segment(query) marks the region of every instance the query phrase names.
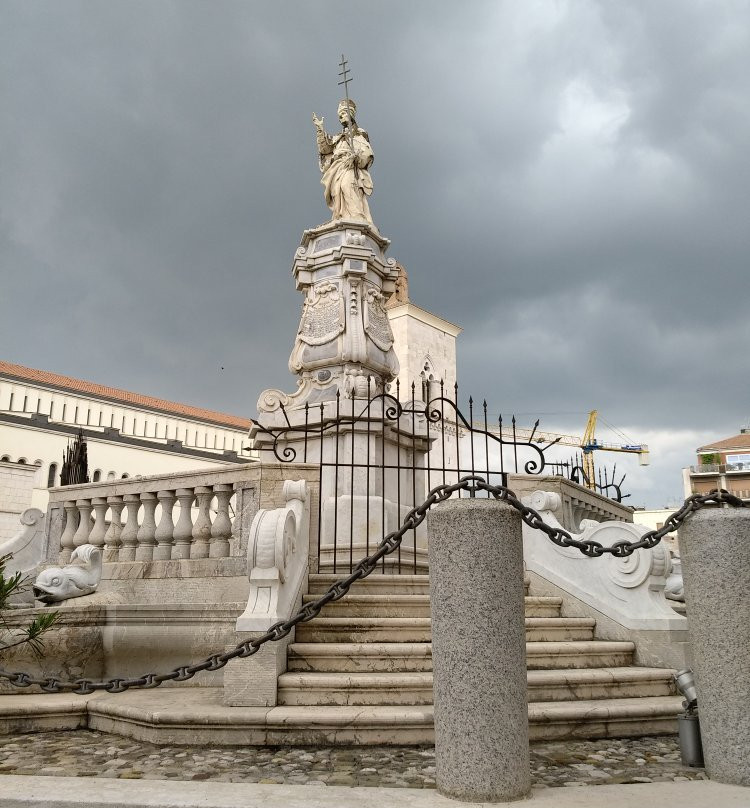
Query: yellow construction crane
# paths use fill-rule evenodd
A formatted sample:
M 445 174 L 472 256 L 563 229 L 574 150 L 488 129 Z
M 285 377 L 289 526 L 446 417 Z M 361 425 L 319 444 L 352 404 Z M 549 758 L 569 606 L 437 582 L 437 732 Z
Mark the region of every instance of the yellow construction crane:
M 583 458 L 584 486 L 596 491 L 595 473 L 593 457 L 593 452 L 599 450 L 631 453 L 639 455 L 639 465 L 649 465 L 649 450 L 646 444 L 628 442 L 619 444 L 600 441 L 595 437 L 595 433 L 598 416 L 598 410 L 592 410 L 589 414 L 585 430 L 582 437 L 526 429 L 515 427 L 515 436 L 532 440 L 537 443 L 556 443 L 560 445 L 575 446 L 582 450 Z M 513 436 L 513 430 L 504 426 L 502 435 Z

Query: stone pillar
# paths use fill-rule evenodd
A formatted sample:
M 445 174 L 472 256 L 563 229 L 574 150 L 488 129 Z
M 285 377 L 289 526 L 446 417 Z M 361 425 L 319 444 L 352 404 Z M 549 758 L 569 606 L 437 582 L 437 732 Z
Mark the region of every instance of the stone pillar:
M 81 499 L 76 501 L 76 506 L 79 513 L 79 520 L 78 527 L 73 537 L 73 541 L 76 548 L 87 543 L 92 529 L 92 520 L 91 516 L 92 510 L 92 503 L 91 499 Z
M 80 516 L 75 500 L 64 501 L 64 509 L 66 518 L 65 527 L 60 540 L 60 563 L 68 563 L 75 545 L 74 537 L 77 531 L 78 523 Z
M 193 527 L 192 520 L 192 503 L 194 499 L 193 489 L 180 488 L 176 490 L 176 496 L 179 501 L 180 508 L 180 512 L 178 520 L 173 532 L 173 545 L 171 559 L 177 559 L 190 558 L 190 551 Z
M 522 535 L 520 514 L 510 506 L 494 499 L 452 499 L 437 505 L 428 515 L 430 583 L 434 685 L 434 710 L 437 790 L 443 795 L 466 802 L 499 802 L 523 798 L 530 792 L 530 776 L 526 669 Z
M 95 517 L 94 526 L 88 538 L 88 543 L 101 548 L 105 545 L 105 536 L 107 531 L 106 518 L 106 513 L 109 506 L 106 497 L 97 497 L 92 500 Z
M 232 530 L 232 524 L 229 514 L 229 503 L 233 493 L 233 486 L 229 484 L 215 484 L 213 490 L 217 499 L 217 512 L 212 526 L 209 553 L 209 558 L 222 558 L 229 555 L 229 541 Z
M 158 545 L 153 550 L 153 560 L 168 560 L 171 558 L 174 527 L 173 516 L 173 510 L 176 499 L 175 491 L 170 490 L 157 492 L 157 498 L 162 508 L 161 518 L 154 534 Z
M 204 486 L 198 486 L 194 490 L 198 503 L 198 511 L 192 532 L 192 543 L 190 553 L 190 559 L 207 558 L 209 554 L 209 546 L 211 534 L 210 504 L 213 497 L 213 488 Z
M 138 520 L 138 515 L 141 504 L 140 496 L 137 494 L 126 494 L 123 498 L 127 511 L 126 522 L 120 534 L 120 538 L 121 544 L 118 559 L 120 561 L 132 561 L 136 559 L 137 536 L 139 527 Z
M 158 502 L 155 494 L 146 492 L 140 494 L 140 499 L 143 504 L 143 518 L 137 533 L 137 545 L 136 549 L 135 560 L 140 561 L 151 561 L 153 558 L 153 551 L 157 543 L 155 537 L 156 526 L 155 517 L 155 512 Z
M 679 534 L 687 610 L 692 644 L 693 666 L 695 674 L 702 741 L 707 773 L 711 779 L 722 783 L 750 786 L 750 621 L 748 599 L 750 595 L 750 509 L 707 508 L 690 517 L 680 529 Z
M 124 507 L 123 495 L 114 495 L 106 498 L 111 510 L 110 524 L 105 536 L 105 549 L 103 559 L 106 562 L 114 562 L 118 560 L 120 544 L 120 536 L 123 528 L 121 515 Z

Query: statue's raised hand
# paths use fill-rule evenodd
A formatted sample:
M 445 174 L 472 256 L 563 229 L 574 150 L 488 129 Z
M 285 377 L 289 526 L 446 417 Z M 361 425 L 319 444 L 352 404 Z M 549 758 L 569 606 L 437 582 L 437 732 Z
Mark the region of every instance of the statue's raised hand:
M 324 121 L 324 117 L 318 118 L 314 112 L 312 114 L 312 119 L 313 123 L 318 130 L 323 130 Z

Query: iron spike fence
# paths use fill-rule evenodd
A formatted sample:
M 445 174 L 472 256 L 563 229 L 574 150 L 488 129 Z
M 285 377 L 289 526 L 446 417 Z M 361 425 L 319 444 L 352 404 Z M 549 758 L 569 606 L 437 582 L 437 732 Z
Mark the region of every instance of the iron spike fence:
M 404 401 L 398 381 L 392 393 L 374 393 L 374 384 L 368 384 L 368 396 L 361 398 L 336 396 L 335 406 L 306 404 L 302 413 L 281 409 L 286 424 L 280 428 L 257 425 L 278 461 L 314 463 L 320 468 L 320 493 L 317 512 L 319 542 L 318 570 L 336 572 L 353 569 L 355 558 L 370 554 L 371 548 L 438 484 L 446 485 L 468 476 L 482 475 L 489 484 L 507 485 L 508 473 L 541 474 L 548 465 L 547 452 L 560 439 L 540 442 L 535 436 L 539 421 L 529 430 L 518 433 L 514 416 L 507 431 L 501 414 L 491 427 L 487 403 L 482 401 L 480 418 L 473 398 L 468 398 L 468 412 L 460 408 L 458 384 L 448 391 L 443 381 L 418 388 L 413 383 Z M 382 558 L 380 572 L 412 574 L 426 571 L 426 533 L 414 527 L 393 558 Z M 466 496 L 466 491 L 458 488 L 456 496 Z

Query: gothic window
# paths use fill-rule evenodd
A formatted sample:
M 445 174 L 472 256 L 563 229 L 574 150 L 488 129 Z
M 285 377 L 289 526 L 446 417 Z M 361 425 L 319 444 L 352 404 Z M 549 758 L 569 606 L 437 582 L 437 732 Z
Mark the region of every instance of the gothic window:
M 433 365 L 429 357 L 425 357 L 420 374 L 421 380 L 422 400 L 427 403 L 438 395 Z

